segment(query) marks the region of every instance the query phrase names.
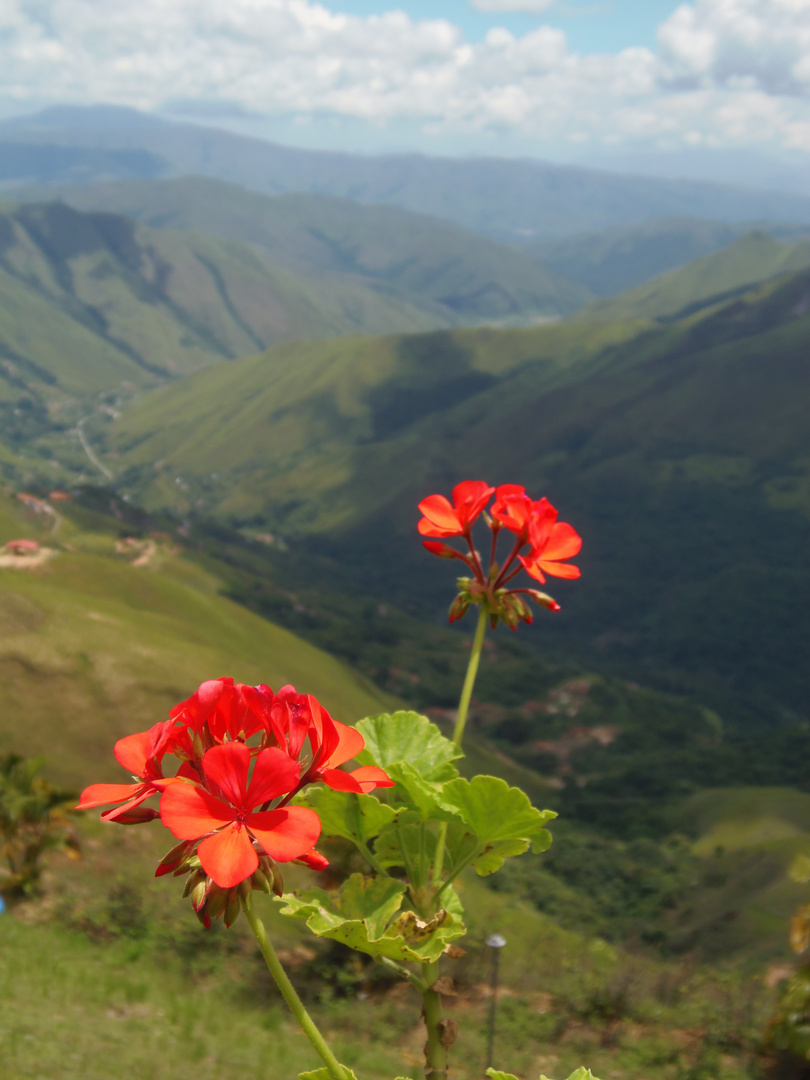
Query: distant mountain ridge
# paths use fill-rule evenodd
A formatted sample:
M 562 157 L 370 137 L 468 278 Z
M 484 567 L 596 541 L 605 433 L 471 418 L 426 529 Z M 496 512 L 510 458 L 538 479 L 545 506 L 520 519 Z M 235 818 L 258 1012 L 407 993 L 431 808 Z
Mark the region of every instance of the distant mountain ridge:
M 675 216 L 649 219 L 639 224 L 572 236 L 553 241 L 527 242 L 522 249 L 541 263 L 578 282 L 601 297 L 616 296 L 639 286 L 654 277 L 727 247 L 742 236 L 758 229 L 785 241 L 796 240 L 810 231 L 806 228 L 775 223 L 731 223 L 692 217 Z
M 612 321 L 643 318 L 664 319 L 673 317 L 737 290 L 744 290 L 758 282 L 810 267 L 810 238 L 801 240 L 794 244 L 785 243 L 759 229 L 743 235 L 728 246 L 676 269 L 655 277 L 617 297 L 594 301 L 576 313 L 575 318 Z
M 138 181 L 30 188 L 18 193 L 21 198 L 59 198 L 80 211 L 118 213 L 153 228 L 191 231 L 250 246 L 273 266 L 328 286 L 337 280 L 428 309 L 436 326 L 486 321 L 528 323 L 534 318 L 568 314 L 593 297 L 590 290 L 539 264 L 526 254 L 443 221 L 391 206 L 364 205 L 345 199 L 302 193 L 269 197 L 201 176 L 172 180 Z M 375 331 L 401 329 L 392 323 Z M 359 319 L 351 329 L 366 330 Z
M 366 156 L 296 149 L 188 124 L 177 124 L 133 112 L 62 108 L 0 126 L 0 145 L 25 143 L 54 147 L 54 154 L 68 147 L 90 152 L 140 150 L 154 156 L 166 175 L 201 174 L 265 193 L 305 191 L 343 197 L 366 203 L 386 203 L 445 219 L 498 239 L 516 242 L 529 237 L 548 238 L 636 223 L 653 216 L 690 215 L 727 221 L 769 220 L 810 222 L 810 199 L 801 196 L 683 180 L 664 180 L 585 169 L 530 160 L 433 158 L 417 155 Z M 52 179 L 54 170 L 43 164 L 43 179 Z M 20 177 L 20 182 L 36 182 L 30 173 Z M 99 166 L 96 179 L 109 178 Z M 89 160 L 84 172 L 93 172 Z

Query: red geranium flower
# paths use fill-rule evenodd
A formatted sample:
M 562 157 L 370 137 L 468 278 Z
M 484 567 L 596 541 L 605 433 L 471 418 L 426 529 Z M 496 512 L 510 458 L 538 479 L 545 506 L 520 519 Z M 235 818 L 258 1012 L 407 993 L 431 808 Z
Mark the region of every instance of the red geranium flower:
M 528 536 L 532 548 L 527 556 L 518 556 L 519 560 L 529 574 L 541 583 L 545 581 L 544 572 L 555 577 L 570 579 L 576 579 L 582 575 L 578 567 L 561 561 L 575 556 L 581 551 L 582 539 L 570 524 L 556 521 L 557 511 L 549 505 L 550 514 L 532 521 Z
M 545 520 L 548 515 L 553 514 L 552 521 L 556 519 L 556 513 L 546 497 L 534 502 L 525 492 L 525 488 L 518 485 L 500 485 L 496 491 L 496 498 L 492 508 L 492 517 L 497 524 L 515 533 L 518 539 L 526 540 L 533 522 Z
M 520 621 L 532 623 L 532 613 L 523 596 L 552 611 L 560 611 L 560 606 L 553 598 L 535 590 L 510 584 L 523 567 L 536 581 L 545 582 L 544 572 L 552 576 L 572 579 L 581 576 L 578 568 L 563 561 L 580 552 L 582 541 L 571 525 L 557 521 L 558 513 L 546 497 L 533 501 L 522 485 L 506 484 L 493 489 L 481 482 L 467 481 L 453 490 L 453 505 L 441 495 L 432 495 L 418 505 L 425 516 L 419 523 L 420 534 L 442 538 L 457 536 L 463 538 L 467 551 L 460 550 L 440 541 L 423 541 L 423 546 L 439 558 L 463 560 L 473 576 L 458 578 L 459 591 L 450 607 L 449 618 L 451 623 L 462 618 L 472 605 L 481 605 L 494 629 L 501 620 L 515 630 Z M 489 515 L 484 515 L 491 534 L 488 567 L 473 542 L 472 524 L 482 511 L 494 489 L 495 499 Z M 497 549 L 500 533 L 504 528 L 514 534 L 512 549 L 501 564 L 497 559 Z M 528 554 L 520 554 L 528 547 Z
M 154 782 L 163 780 L 162 760 L 170 746 L 174 721 L 169 720 L 155 725 L 149 730 L 128 736 L 117 741 L 114 748 L 114 754 L 119 763 L 140 781 L 132 784 L 94 784 L 84 789 L 76 809 L 84 810 L 112 803 L 124 804 L 102 814 L 102 820 L 114 820 L 120 823 L 133 823 L 151 820 L 158 816 L 156 811 L 141 807 L 142 803 L 161 789 Z
M 203 682 L 190 698 L 174 707 L 169 715 L 191 731 L 203 736 L 206 728 L 210 738 L 202 741 L 217 743 L 238 738 L 247 739 L 265 727 L 265 718 L 275 698 L 272 692 L 266 685 L 256 687 L 236 682 L 229 676 Z
M 260 864 L 253 841 L 257 841 L 266 854 L 278 862 L 289 862 L 309 855 L 320 834 L 320 822 L 315 812 L 304 807 L 285 807 L 259 812 L 256 808 L 294 790 L 299 783 L 300 769 L 296 761 L 278 747 L 263 749 L 256 757 L 253 773 L 248 783 L 248 774 L 252 757 L 250 749 L 241 742 L 228 742 L 208 750 L 202 758 L 201 769 L 208 790 L 192 783 L 175 783 L 166 789 L 161 800 L 160 815 L 163 822 L 179 840 L 200 840 L 197 851 L 203 870 L 221 888 L 231 888 L 252 875 Z
M 466 481 L 457 485 L 452 491 L 453 505 L 444 496 L 437 494 L 429 496 L 417 505 L 424 517 L 418 522 L 418 530 L 421 535 L 441 538 L 466 535 L 483 510 L 495 489 L 480 481 Z

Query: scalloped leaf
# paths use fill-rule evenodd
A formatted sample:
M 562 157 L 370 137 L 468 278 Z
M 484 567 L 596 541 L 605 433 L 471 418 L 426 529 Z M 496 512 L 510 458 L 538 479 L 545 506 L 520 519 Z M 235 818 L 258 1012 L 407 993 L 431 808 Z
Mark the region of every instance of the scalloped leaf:
M 388 775 L 397 783 L 396 793 L 409 806 L 418 812 L 423 821 L 439 818 L 458 817 L 458 811 L 443 798 L 443 782 L 434 782 L 427 779 L 409 763 L 403 762 L 387 766 Z
M 523 854 L 529 849 L 531 842 L 527 839 L 518 839 L 494 841 L 486 846 L 482 852 L 475 860 L 473 864 L 476 873 L 480 876 L 488 876 L 500 869 L 505 859 Z
M 386 867 L 396 866 L 406 868 L 406 859 L 414 869 L 423 862 L 428 866 L 432 865 L 435 854 L 437 839 L 432 831 L 422 826 L 419 812 L 410 810 L 402 810 L 395 821 L 382 830 L 374 845 L 374 852 L 379 862 Z
M 365 739 L 365 748 L 356 759 L 363 765 L 376 765 L 388 770 L 389 766 L 406 762 L 427 781 L 439 783 L 458 777 L 458 771 L 452 763 L 464 754 L 451 740 L 444 737 L 437 726 L 426 717 L 414 712 L 401 710 L 391 714 L 381 714 L 363 719 L 355 726 Z
M 546 850 L 551 839 L 543 826 L 558 815 L 550 810 L 540 811 L 532 805 L 527 795 L 519 788 L 511 787 L 501 778 L 479 775 L 470 780 L 458 778 L 444 784 L 443 800 L 455 808 L 463 820 L 475 833 L 484 845 L 503 840 L 526 839 L 532 841 L 537 850 Z
M 284 894 L 280 902 L 287 904 L 282 913 L 306 919 L 311 930 L 320 936 L 334 936 L 328 932 L 353 923 L 363 923 L 371 939 L 376 939 L 382 936 L 391 920 L 401 908 L 403 896 L 407 887 L 405 882 L 383 877 L 365 877 L 360 874 L 352 874 L 337 891 L 330 892 L 317 888 L 298 893 Z
M 396 818 L 396 811 L 372 795 L 335 791 L 325 786 L 314 786 L 295 799 L 295 804 L 311 807 L 321 819 L 322 836 L 338 836 L 349 840 L 362 848 Z
M 406 887 L 405 883 L 386 878 L 367 878 L 355 873 L 335 893 L 313 888 L 304 893 L 284 894 L 282 914 L 305 920 L 309 929 L 317 936 L 339 941 L 347 946 L 375 957 L 383 956 L 402 961 L 433 962 L 442 954 L 447 945 L 466 932 L 461 919 L 450 911 L 442 909 L 432 920 L 422 921 L 412 910 L 399 913 Z

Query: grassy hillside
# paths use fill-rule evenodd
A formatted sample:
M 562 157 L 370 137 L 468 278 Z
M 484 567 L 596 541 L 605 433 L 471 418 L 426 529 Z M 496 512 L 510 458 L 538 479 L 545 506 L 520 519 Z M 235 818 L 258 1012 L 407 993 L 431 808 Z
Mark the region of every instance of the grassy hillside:
M 368 287 L 384 297 L 399 297 L 416 305 L 434 304 L 447 324 L 482 321 L 528 322 L 534 317 L 567 314 L 591 298 L 590 291 L 515 250 L 435 218 L 390 206 L 367 206 L 353 201 L 313 194 L 288 194 L 271 198 L 211 179 L 187 177 L 181 179 L 39 188 L 26 197 L 61 198 L 79 210 L 119 213 L 150 227 L 187 230 L 250 245 L 273 265 L 333 287 L 334 280 Z
M 783 273 L 800 270 L 810 265 L 810 240 L 803 240 L 793 244 L 782 242 L 760 230 L 746 234 L 727 247 L 650 280 L 619 297 L 594 302 L 578 313 L 578 317 L 614 321 L 633 318 L 662 318 L 671 317 L 693 305 L 697 305 Z
M 43 522 L 20 514 L 18 501 L 0 497 L 0 545 L 21 535 L 37 537 L 54 555 L 35 570 L 0 566 L 0 665 L 5 691 L 0 730 L 4 751 L 46 755 L 51 773 L 64 782 L 80 786 L 98 772 L 115 782 L 117 768 L 109 753 L 113 741 L 124 734 L 151 726 L 206 678 L 227 674 L 251 683 L 265 682 L 275 688 L 290 682 L 322 699 L 335 715 L 348 721 L 378 710 L 390 699 L 330 656 L 219 595 L 220 581 L 181 557 L 163 540 L 149 544 L 147 565 L 134 566 L 134 554 L 115 554 L 115 535 L 82 531 L 65 518 L 53 533 L 49 516 Z
M 85 178 L 105 179 L 104 164 L 92 162 L 96 151 L 145 151 L 149 158 L 132 166 L 131 176 L 178 175 L 196 174 L 224 180 L 255 191 L 272 194 L 303 191 L 354 199 L 359 202 L 392 204 L 455 222 L 463 227 L 511 242 L 531 234 L 544 238 L 637 223 L 655 215 L 690 215 L 736 222 L 745 220 L 810 221 L 810 200 L 801 196 L 684 180 L 662 180 L 528 160 L 451 158 L 406 154 L 374 156 L 297 149 L 194 125 L 172 123 L 130 110 L 97 108 L 60 108 L 5 123 L 0 133 L 8 142 L 48 147 L 54 164 L 43 154 L 41 178 L 58 176 L 59 155 L 67 148 L 87 151 L 83 165 Z M 33 179 L 29 169 L 19 178 L 24 182 Z
M 678 216 L 651 218 L 639 224 L 572 236 L 550 241 L 531 241 L 524 246 L 525 251 L 540 262 L 583 284 L 599 296 L 616 296 L 676 267 L 683 265 L 728 246 L 753 227 L 728 222 Z
M 283 348 L 223 370 L 212 370 L 147 398 L 107 431 L 121 457 L 118 479 L 152 504 L 227 514 L 235 522 L 309 540 L 363 577 L 366 589 L 438 611 L 430 590 L 450 590 L 445 564 L 434 565 L 412 540 L 418 498 L 471 474 L 545 491 L 586 537 L 582 584 L 559 587 L 565 609 L 550 638 L 539 632 L 547 647 L 572 649 L 589 664 L 608 658 L 627 674 L 647 667 L 676 680 L 685 672 L 728 702 L 773 714 L 773 701 L 802 712 L 806 705 L 807 573 L 801 554 L 810 538 L 806 470 L 810 450 L 804 405 L 807 398 L 808 276 L 799 273 L 667 325 L 575 323 L 529 331 L 473 332 Z

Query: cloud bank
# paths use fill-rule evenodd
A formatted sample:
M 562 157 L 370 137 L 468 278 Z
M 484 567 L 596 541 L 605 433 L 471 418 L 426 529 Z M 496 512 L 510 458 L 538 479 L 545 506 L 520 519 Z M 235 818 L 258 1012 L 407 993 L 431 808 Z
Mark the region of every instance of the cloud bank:
M 659 28 L 657 49 L 631 48 L 615 53 L 583 56 L 570 51 L 564 32 L 541 24 L 521 37 L 496 27 L 479 43 L 471 43 L 445 18 L 415 20 L 400 11 L 362 17 L 332 11 L 308 0 L 157 0 L 0 0 L 0 96 L 20 102 L 48 99 L 76 103 L 104 101 L 150 109 L 170 100 L 225 102 L 259 113 L 301 116 L 332 114 L 380 125 L 405 119 L 434 132 L 510 131 L 536 139 L 598 144 L 720 145 L 759 144 L 810 150 L 810 0 L 700 0 L 679 6 Z M 545 0 L 474 0 L 481 10 L 539 10 Z

